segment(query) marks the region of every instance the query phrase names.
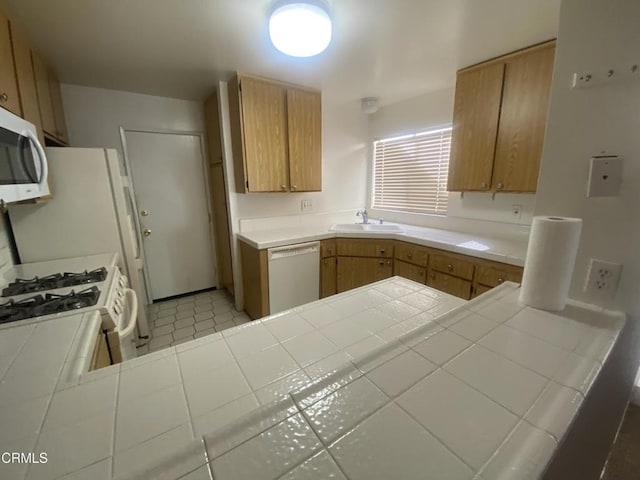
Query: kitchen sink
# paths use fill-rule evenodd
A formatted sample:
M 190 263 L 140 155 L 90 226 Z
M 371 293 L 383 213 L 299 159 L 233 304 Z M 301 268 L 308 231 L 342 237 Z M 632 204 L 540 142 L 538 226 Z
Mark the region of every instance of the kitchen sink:
M 381 233 L 398 233 L 404 231 L 399 226 L 390 224 L 359 224 L 335 224 L 331 226 L 329 230 L 339 232 L 349 233 L 354 232 Z

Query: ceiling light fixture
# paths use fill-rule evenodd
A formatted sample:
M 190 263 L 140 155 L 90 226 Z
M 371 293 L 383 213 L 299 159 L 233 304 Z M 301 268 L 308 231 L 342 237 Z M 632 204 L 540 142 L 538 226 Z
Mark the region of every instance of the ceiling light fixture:
M 269 32 L 272 43 L 280 51 L 290 56 L 299 57 L 308 57 L 316 55 L 324 51 L 330 43 L 332 34 L 332 22 L 327 8 L 320 2 L 313 0 L 309 1 L 290 1 L 277 3 L 269 19 Z

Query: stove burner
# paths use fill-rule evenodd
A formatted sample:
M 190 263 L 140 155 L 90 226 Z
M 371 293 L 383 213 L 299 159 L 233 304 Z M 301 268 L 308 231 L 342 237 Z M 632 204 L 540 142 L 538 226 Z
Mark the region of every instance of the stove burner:
M 45 315 L 60 313 L 96 305 L 101 291 L 95 286 L 86 289 L 78 292 L 72 291 L 68 294 L 64 295 L 53 294 L 37 295 L 17 302 L 12 300 L 4 304 L 0 304 L 0 324 Z
M 76 273 L 66 272 L 62 274 L 58 273 L 42 277 L 37 276 L 32 279 L 17 279 L 2 290 L 2 296 L 5 297 L 49 290 L 104 281 L 108 275 L 105 266 L 89 272 L 87 271 Z

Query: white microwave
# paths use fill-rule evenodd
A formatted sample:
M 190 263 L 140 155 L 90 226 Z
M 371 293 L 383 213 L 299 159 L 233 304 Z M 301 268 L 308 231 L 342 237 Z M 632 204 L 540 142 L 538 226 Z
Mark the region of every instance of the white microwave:
M 48 166 L 45 152 L 37 137 L 35 126 L 21 118 L 0 107 L 0 200 L 5 203 L 9 203 L 41 197 L 50 194 L 47 180 L 48 172 Z

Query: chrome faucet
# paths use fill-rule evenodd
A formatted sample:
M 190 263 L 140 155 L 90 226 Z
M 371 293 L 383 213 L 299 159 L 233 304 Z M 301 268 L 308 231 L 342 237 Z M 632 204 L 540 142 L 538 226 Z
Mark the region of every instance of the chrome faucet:
M 367 224 L 369 223 L 368 214 L 367 210 L 365 209 L 358 211 L 356 213 L 357 216 L 362 216 L 363 220 L 362 224 Z

